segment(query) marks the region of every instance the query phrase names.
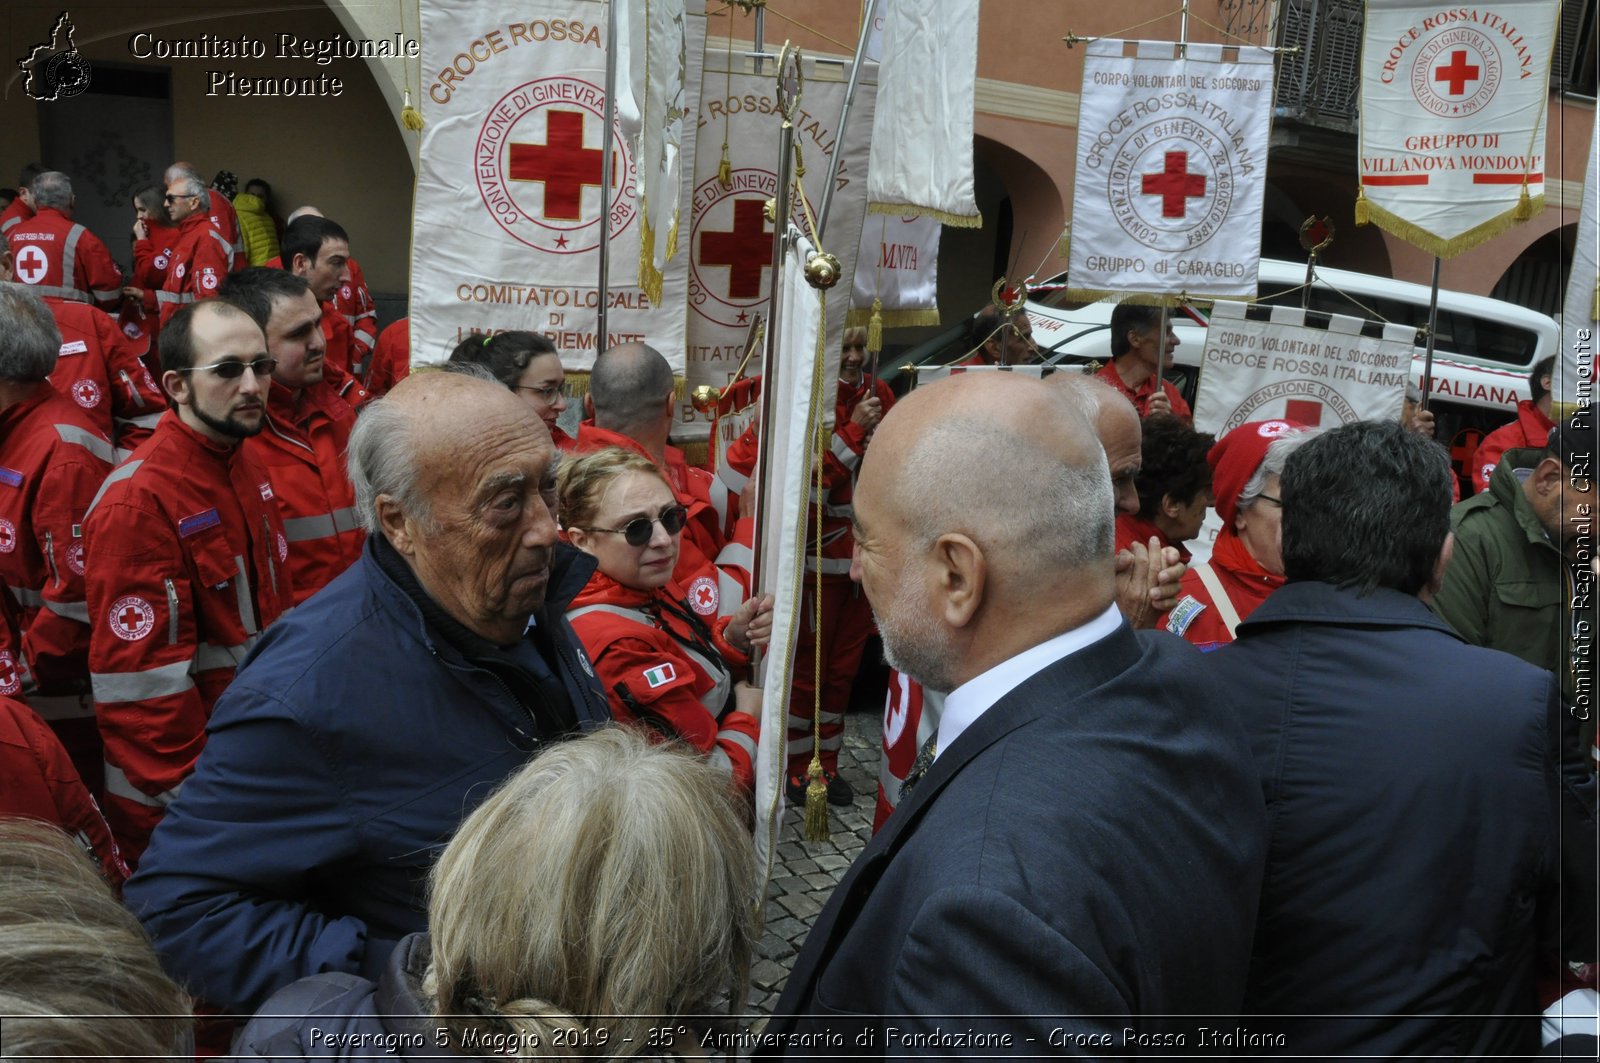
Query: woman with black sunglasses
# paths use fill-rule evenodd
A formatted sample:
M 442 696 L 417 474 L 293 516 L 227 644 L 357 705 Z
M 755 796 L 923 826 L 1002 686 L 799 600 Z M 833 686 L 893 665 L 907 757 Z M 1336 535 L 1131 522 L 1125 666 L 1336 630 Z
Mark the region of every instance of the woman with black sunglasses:
M 761 691 L 733 675 L 747 665 L 751 649 L 768 641 L 771 624 L 771 598 L 747 601 L 732 616 L 706 622 L 686 602 L 684 588 L 672 580 L 687 512 L 650 459 L 619 448 L 609 448 L 562 463 L 558 481 L 562 526 L 570 544 L 595 557 L 599 567 L 567 613 L 611 701 L 615 718 L 691 745 L 728 770 L 736 784 L 747 794 L 753 787 L 755 754 L 760 729 Z

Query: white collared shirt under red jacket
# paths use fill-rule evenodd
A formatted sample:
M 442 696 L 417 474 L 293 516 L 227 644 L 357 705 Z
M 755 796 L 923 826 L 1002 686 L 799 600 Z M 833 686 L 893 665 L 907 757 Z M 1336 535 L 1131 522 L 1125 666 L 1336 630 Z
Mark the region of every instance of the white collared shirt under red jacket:
M 137 863 L 152 830 L 199 758 L 211 709 L 260 633 L 289 607 L 288 544 L 274 490 L 264 466 L 243 446 L 222 447 L 196 432 L 169 411 L 146 442 L 110 475 L 85 521 L 91 681 L 106 757 L 106 814 L 130 864 Z

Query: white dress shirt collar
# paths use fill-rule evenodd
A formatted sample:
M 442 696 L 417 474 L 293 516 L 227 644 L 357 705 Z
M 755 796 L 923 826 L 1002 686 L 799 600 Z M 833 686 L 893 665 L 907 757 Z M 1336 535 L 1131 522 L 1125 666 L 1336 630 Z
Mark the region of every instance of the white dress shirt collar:
M 1120 611 L 1113 603 L 1106 611 L 1091 621 L 1030 648 L 996 665 L 947 694 L 939 724 L 935 759 L 947 750 L 973 722 L 1008 693 L 1038 672 L 1068 655 L 1086 647 L 1114 632 L 1122 622 Z

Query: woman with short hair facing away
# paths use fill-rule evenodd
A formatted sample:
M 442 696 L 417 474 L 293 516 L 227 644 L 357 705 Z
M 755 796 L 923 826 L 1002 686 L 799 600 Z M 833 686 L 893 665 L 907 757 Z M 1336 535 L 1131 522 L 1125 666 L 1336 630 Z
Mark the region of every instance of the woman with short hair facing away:
M 576 440 L 557 425 L 559 417 L 569 407 L 564 368 L 556 348 L 545 336 L 527 331 L 509 330 L 488 334 L 472 334 L 455 347 L 448 358 L 449 362 L 473 364 L 486 368 L 498 380 L 531 406 L 547 427 L 558 450 L 565 452 L 573 448 Z
M 238 1059 L 435 1059 L 443 1055 L 500 1059 L 655 1058 L 698 1053 L 703 1035 L 723 1025 L 702 1022 L 707 1013 L 743 1005 L 754 938 L 758 885 L 752 847 L 724 778 L 702 759 L 614 726 L 549 748 L 510 779 L 465 821 L 432 871 L 428 932 L 403 938 L 376 984 L 344 973 L 305 978 L 272 997 L 234 1043 Z
M 598 568 L 567 613 L 611 701 L 615 718 L 667 738 L 679 739 L 708 756 L 747 794 L 753 788 L 755 754 L 760 731 L 761 691 L 733 674 L 747 665 L 750 651 L 770 638 L 771 598 L 749 599 L 731 616 L 706 622 L 686 603 L 686 590 L 672 579 L 687 514 L 658 468 L 648 458 L 619 448 L 608 448 L 563 463 L 558 475 L 561 522 L 570 544 L 597 558 Z

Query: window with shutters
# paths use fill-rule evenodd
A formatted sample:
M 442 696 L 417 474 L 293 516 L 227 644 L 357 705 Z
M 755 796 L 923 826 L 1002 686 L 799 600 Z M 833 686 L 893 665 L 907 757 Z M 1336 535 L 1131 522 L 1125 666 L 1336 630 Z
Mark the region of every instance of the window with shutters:
M 1597 94 L 1596 53 L 1597 49 L 1596 28 L 1596 0 L 1564 0 L 1560 17 L 1560 31 L 1552 59 L 1552 89 L 1592 97 Z

